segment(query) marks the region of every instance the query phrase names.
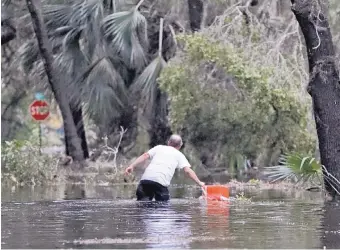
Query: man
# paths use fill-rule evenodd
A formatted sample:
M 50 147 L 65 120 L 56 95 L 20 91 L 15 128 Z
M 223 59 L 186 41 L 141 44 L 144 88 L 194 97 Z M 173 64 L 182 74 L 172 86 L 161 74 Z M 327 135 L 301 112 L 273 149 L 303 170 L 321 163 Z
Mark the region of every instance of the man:
M 168 201 L 170 198 L 168 187 L 173 177 L 176 168 L 179 169 L 183 169 L 185 173 L 199 185 L 203 187 L 205 184 L 199 180 L 186 158 L 179 150 L 182 146 L 182 138 L 178 135 L 172 135 L 169 140 L 167 145 L 159 145 L 154 147 L 139 157 L 126 169 L 125 174 L 129 174 L 133 172 L 134 168 L 138 165 L 143 163 L 150 158 L 152 160 L 142 176 L 136 192 L 137 200 L 152 200 L 154 197 L 156 201 Z

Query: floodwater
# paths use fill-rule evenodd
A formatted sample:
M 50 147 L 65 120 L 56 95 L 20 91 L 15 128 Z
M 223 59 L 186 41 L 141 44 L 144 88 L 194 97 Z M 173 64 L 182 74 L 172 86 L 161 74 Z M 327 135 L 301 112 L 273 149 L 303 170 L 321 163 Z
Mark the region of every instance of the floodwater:
M 245 197 L 252 197 L 252 202 L 243 202 L 239 200 L 233 200 L 226 202 L 207 203 L 199 199 L 200 191 L 195 187 L 186 185 L 171 187 L 172 200 L 168 203 L 144 202 L 138 203 L 133 199 L 135 186 L 127 185 L 108 187 L 87 187 L 71 185 L 61 187 L 39 188 L 2 188 L 1 239 L 3 248 L 191 248 L 324 248 L 340 248 L 340 205 L 336 203 L 324 203 L 320 193 L 290 193 L 286 191 L 278 191 L 270 190 L 258 192 L 245 192 Z M 237 191 L 233 191 L 231 196 L 235 196 Z

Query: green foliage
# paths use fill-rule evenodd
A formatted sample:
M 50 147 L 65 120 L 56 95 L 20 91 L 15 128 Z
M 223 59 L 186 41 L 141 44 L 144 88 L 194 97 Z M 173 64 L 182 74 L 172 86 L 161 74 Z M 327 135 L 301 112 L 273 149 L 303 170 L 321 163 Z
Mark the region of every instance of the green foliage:
M 279 163 L 282 164 L 277 166 L 267 167 L 265 172 L 272 181 L 272 182 L 286 180 L 292 180 L 298 182 L 302 180 L 305 182 L 312 179 L 316 178 L 321 179 L 322 171 L 322 165 L 314 157 L 308 156 L 304 156 L 298 153 L 293 153 L 282 156 Z
M 251 179 L 247 182 L 250 184 L 255 185 L 259 185 L 260 183 L 261 182 L 257 179 Z
M 13 182 L 17 184 L 41 184 L 48 181 L 52 181 L 58 174 L 57 163 L 58 165 L 57 159 L 44 154 L 40 155 L 39 148 L 34 144 L 29 141 L 22 141 L 14 140 L 12 141 L 5 141 L 2 147 L 2 152 L 1 156 L 2 164 L 2 181 L 9 181 Z
M 251 198 L 246 197 L 244 194 L 244 192 L 239 193 L 241 194 L 236 194 L 235 198 L 237 202 L 238 201 L 248 203 L 252 202 L 251 201 Z
M 184 44 L 184 51 L 176 62 L 170 62 L 169 67 L 165 68 L 159 79 L 159 83 L 162 90 L 168 92 L 171 102 L 170 117 L 171 124 L 174 131 L 184 133 L 190 142 L 198 149 L 207 147 L 216 154 L 221 154 L 223 159 L 227 159 L 236 154 L 240 154 L 250 158 L 256 158 L 263 148 L 270 148 L 274 143 L 276 148 L 286 151 L 310 152 L 314 147 L 314 138 L 308 134 L 306 127 L 307 121 L 307 106 L 301 102 L 291 87 L 280 87 L 270 82 L 271 76 L 275 73 L 273 68 L 253 64 L 242 51 L 231 46 L 224 44 L 201 34 L 179 36 L 178 40 Z

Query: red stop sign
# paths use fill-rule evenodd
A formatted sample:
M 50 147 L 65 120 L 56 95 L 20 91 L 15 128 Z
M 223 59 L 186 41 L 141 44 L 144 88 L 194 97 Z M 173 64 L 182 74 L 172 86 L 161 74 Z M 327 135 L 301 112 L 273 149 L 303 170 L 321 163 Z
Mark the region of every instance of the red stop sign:
M 50 114 L 49 110 L 49 106 L 47 102 L 43 100 L 34 100 L 29 107 L 30 115 L 31 113 L 32 118 L 38 121 L 41 121 L 46 119 L 49 115 Z

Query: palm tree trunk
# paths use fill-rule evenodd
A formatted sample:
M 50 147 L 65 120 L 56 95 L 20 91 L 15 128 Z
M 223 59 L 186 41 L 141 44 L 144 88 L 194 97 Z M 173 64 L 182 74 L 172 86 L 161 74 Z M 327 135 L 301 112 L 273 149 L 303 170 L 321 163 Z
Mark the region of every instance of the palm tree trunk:
M 89 158 L 89 152 L 88 147 L 85 130 L 84 125 L 82 112 L 82 108 L 74 107 L 70 104 L 70 106 L 72 113 L 73 120 L 75 125 L 77 129 L 77 134 L 81 141 L 81 145 L 85 159 Z M 67 140 L 66 135 L 65 137 L 65 143 L 66 151 L 66 155 L 70 155 L 70 151 L 69 148 L 70 144 Z
M 153 116 L 150 122 L 150 128 L 149 132 L 150 140 L 149 145 L 151 148 L 157 145 L 161 144 L 165 144 L 167 139 L 169 138 L 172 132 L 169 125 L 167 117 L 168 115 L 168 109 L 167 96 L 166 94 L 161 92 L 161 91 L 158 87 L 157 89 L 157 93 L 154 111 Z
M 334 177 L 340 180 L 340 88 L 339 73 L 336 67 L 334 47 L 328 21 L 324 9 L 319 5 L 321 1 L 299 0 L 292 0 L 293 5 L 292 10 L 300 26 L 305 39 L 307 49 L 310 77 L 308 91 L 312 98 L 313 102 L 313 107 L 319 143 L 321 162 L 325 167 L 324 172 L 324 181 L 326 190 L 334 197 L 339 194 L 335 191 L 333 187 L 339 188 L 339 184 L 337 185 L 333 178 Z
M 120 151 L 124 154 L 131 150 L 134 146 L 136 143 L 136 141 L 138 133 L 138 109 L 135 101 L 131 99 L 131 102 L 127 108 L 124 111 L 120 118 L 119 128 L 120 127 L 122 127 L 127 130 L 122 140 L 120 147 Z M 117 144 L 117 139 L 119 139 L 119 137 L 115 137 L 116 139 L 114 143 Z
M 53 60 L 51 44 L 49 42 L 46 29 L 43 20 L 41 12 L 41 4 L 39 0 L 26 0 L 28 10 L 31 16 L 33 26 L 38 42 L 39 49 L 43 60 L 44 66 L 49 83 L 53 92 L 62 114 L 64 126 L 65 136 L 67 138 L 69 153 L 74 161 L 84 161 L 84 153 L 83 153 L 80 140 L 77 134 L 77 131 L 73 119 L 72 114 L 67 97 L 66 93 L 64 92 L 65 88 L 62 86 L 62 82 L 58 80 L 58 76 L 57 76 L 53 67 Z
M 150 127 L 148 131 L 149 137 L 149 147 L 151 148 L 157 145 L 161 144 L 165 144 L 172 132 L 168 120 L 168 98 L 167 94 L 161 91 L 157 84 L 156 91 L 156 95 L 155 102 L 153 106 L 153 111 L 151 117 L 149 117 L 149 121 Z M 161 24 L 156 20 L 150 20 L 150 22 L 153 22 L 157 28 L 153 31 L 151 36 L 152 38 L 151 48 L 149 52 L 151 54 L 158 53 L 162 52 L 163 59 L 167 62 L 173 55 L 166 55 L 166 50 L 162 46 L 169 36 L 173 35 L 169 33 L 163 31 L 165 30 L 159 28 Z M 164 32 L 161 35 L 160 32 Z M 154 39 L 157 37 L 159 39 Z
M 77 128 L 77 133 L 79 137 L 81 140 L 81 145 L 85 159 L 89 158 L 89 151 L 86 136 L 84 124 L 82 112 L 82 109 L 80 108 L 75 111 L 72 112 L 74 122 Z

